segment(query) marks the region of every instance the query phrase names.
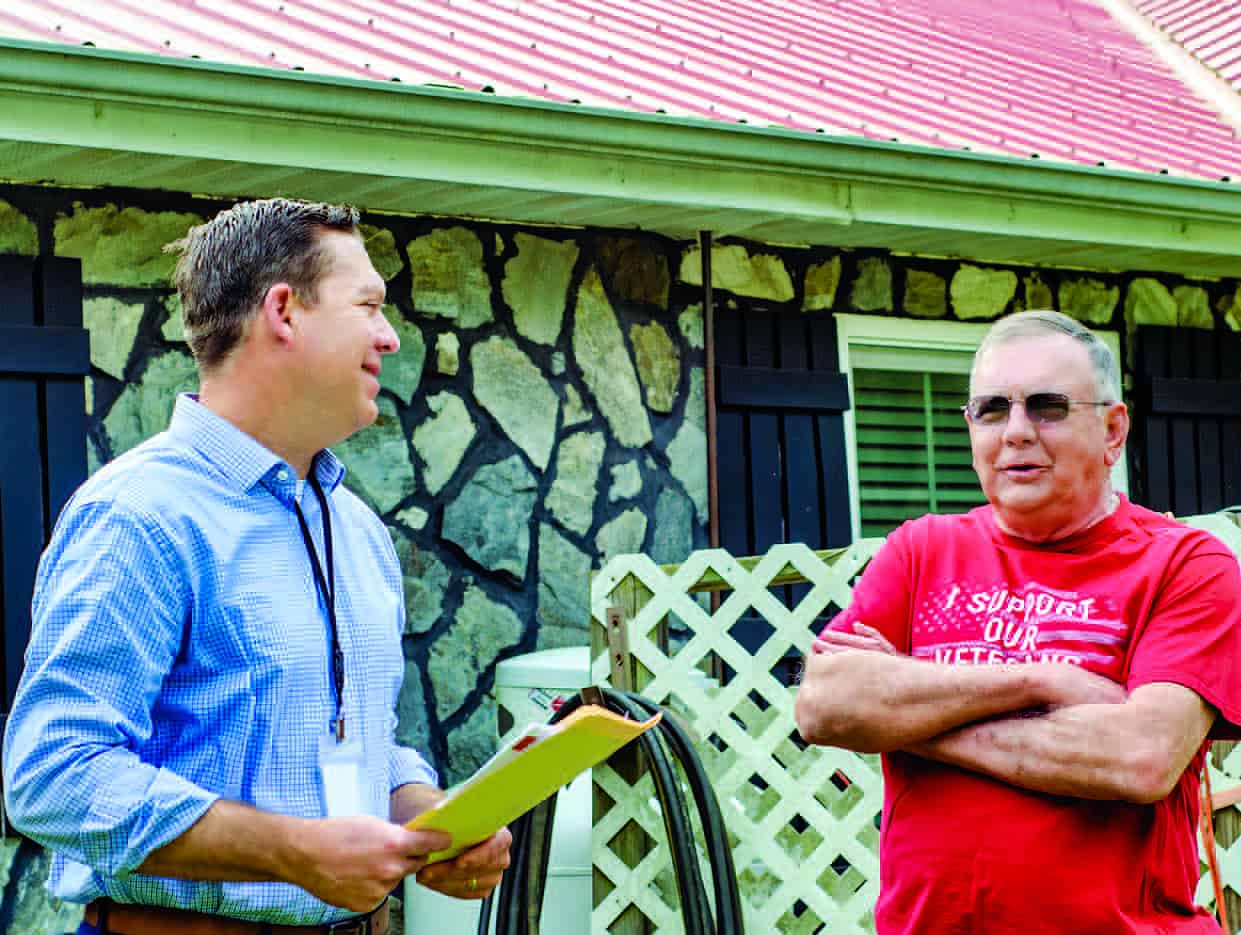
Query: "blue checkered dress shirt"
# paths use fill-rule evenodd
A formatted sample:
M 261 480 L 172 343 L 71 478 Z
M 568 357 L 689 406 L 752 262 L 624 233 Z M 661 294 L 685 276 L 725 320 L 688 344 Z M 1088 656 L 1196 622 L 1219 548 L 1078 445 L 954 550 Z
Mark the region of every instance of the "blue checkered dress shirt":
M 329 734 L 335 713 L 327 618 L 293 508 L 298 495 L 321 558 L 325 554 L 319 501 L 288 464 L 187 395 L 178 398 L 170 428 L 98 471 L 67 504 L 39 567 L 26 668 L 6 730 L 4 754 L 5 793 L 12 818 L 24 832 L 56 852 L 49 883 L 55 896 L 82 903 L 105 895 L 119 901 L 171 906 L 286 924 L 318 924 L 350 916 L 289 884 L 196 882 L 152 877 L 134 871 L 152 851 L 182 835 L 220 797 L 288 815 L 320 818 L 326 809 L 318 768 L 319 739 Z M 400 641 L 404 617 L 401 572 L 385 525 L 340 482 L 345 470 L 329 451 L 318 454 L 313 468 L 330 502 L 334 543 L 338 627 L 346 661 L 345 718 L 350 735 L 361 739 L 367 765 L 363 798 L 371 815 L 388 818 L 390 790 L 409 782 L 436 783 L 436 774 L 419 754 L 394 744 L 395 707 L 404 667 Z

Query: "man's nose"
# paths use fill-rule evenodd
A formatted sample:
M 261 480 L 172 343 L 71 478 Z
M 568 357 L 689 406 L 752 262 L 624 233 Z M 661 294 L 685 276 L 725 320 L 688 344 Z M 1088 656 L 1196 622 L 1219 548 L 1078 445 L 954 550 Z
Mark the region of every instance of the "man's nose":
M 1037 426 L 1029 419 L 1024 402 L 1020 400 L 1013 400 L 1011 404 L 1003 430 L 1003 438 L 1006 443 L 1018 443 L 1033 440 L 1037 435 Z
M 397 353 L 400 347 L 400 341 L 386 314 L 381 313 L 380 318 L 381 325 L 376 340 L 376 347 L 383 354 Z

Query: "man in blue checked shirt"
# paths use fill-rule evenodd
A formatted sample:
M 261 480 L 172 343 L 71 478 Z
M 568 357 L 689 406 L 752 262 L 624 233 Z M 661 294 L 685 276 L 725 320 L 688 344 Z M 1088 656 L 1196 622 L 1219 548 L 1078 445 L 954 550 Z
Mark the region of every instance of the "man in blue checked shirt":
M 50 884 L 55 896 L 88 904 L 81 932 L 153 935 L 179 931 L 234 933 L 387 931 L 387 895 L 406 875 L 453 897 L 478 898 L 491 892 L 509 861 L 507 829 L 451 860 L 427 865 L 427 855 L 449 845 L 448 835 L 401 827 L 440 797 L 435 773 L 420 755 L 394 744 L 395 706 L 404 668 L 400 642 L 404 613 L 400 570 L 385 526 L 341 481 L 344 469 L 327 448 L 375 421 L 382 356 L 398 350 L 398 338 L 382 313 L 386 287 L 362 247 L 355 209 L 277 199 L 240 204 L 193 230 L 180 243 L 177 276 L 189 342 L 200 369 L 200 395 L 178 398 L 170 428 L 95 473 L 65 507 L 39 569 L 33 606 L 34 631 L 4 744 L 5 795 L 14 825 L 55 852 Z

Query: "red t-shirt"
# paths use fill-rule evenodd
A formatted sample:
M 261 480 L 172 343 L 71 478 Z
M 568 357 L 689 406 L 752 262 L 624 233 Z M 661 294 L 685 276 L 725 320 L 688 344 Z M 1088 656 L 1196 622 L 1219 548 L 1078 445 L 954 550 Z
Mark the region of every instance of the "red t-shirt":
M 1175 682 L 1193 690 L 1221 712 L 1212 736 L 1241 737 L 1241 575 L 1236 556 L 1214 537 L 1122 500 L 1114 514 L 1080 534 L 1052 545 L 1036 546 L 1000 532 L 988 506 L 960 516 L 928 516 L 904 525 L 892 534 L 855 587 L 852 603 L 830 626 L 850 631 L 855 620 L 880 629 L 897 648 L 917 658 L 956 664 L 1071 661 L 1133 689 L 1151 682 Z M 1198 790 L 1205 746 L 1167 798 L 1153 805 L 1093 801 L 1027 791 L 972 772 L 898 752 L 883 756 L 885 787 L 880 848 L 881 884 L 875 922 L 879 934 L 1023 933 L 1217 933 L 1220 927 L 1192 900 L 1199 873 L 1196 841 Z

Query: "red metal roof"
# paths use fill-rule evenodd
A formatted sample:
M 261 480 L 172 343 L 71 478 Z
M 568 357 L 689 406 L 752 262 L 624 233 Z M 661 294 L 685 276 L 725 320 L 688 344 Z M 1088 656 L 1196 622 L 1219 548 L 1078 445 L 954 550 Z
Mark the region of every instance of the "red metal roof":
M 1241 92 L 1241 0 L 1139 0 L 1133 5 L 1168 36 L 1193 54 L 1205 65 Z
M 998 153 L 1210 178 L 1241 177 L 1241 141 L 1229 124 L 1185 86 L 1165 63 L 1092 0 L 531 0 L 5 0 L 0 9 L 0 35 L 223 62 L 419 84 L 449 84 L 470 90 L 635 111 L 654 112 Z M 1235 8 L 1241 0 L 1147 0 L 1144 6 Z M 1239 51 L 1236 41 L 1221 54 L 1221 67 L 1231 67 Z

